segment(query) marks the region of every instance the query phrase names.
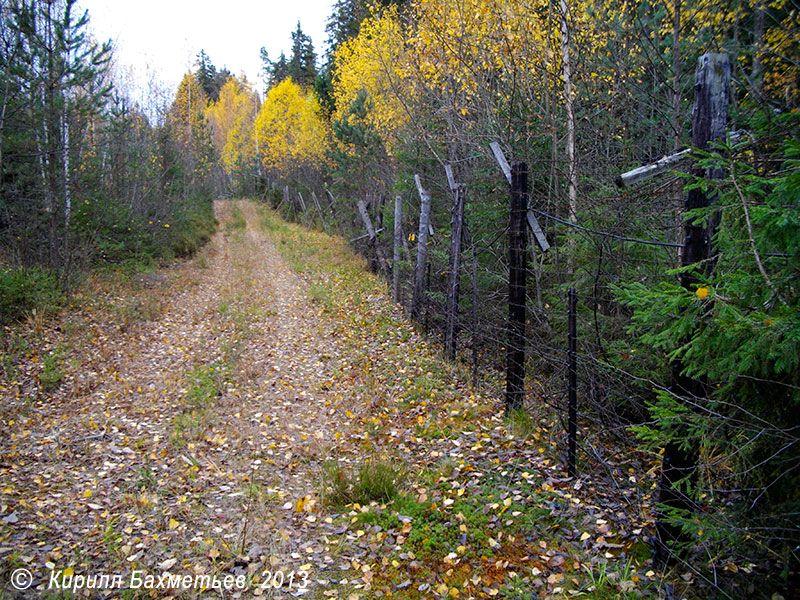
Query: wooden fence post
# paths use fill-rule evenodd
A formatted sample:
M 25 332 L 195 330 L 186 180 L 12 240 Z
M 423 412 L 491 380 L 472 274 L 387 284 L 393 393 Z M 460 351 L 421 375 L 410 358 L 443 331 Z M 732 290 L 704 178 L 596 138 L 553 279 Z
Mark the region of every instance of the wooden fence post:
M 527 237 L 526 223 L 528 198 L 527 194 L 528 184 L 528 170 L 526 162 L 515 161 L 511 168 L 509 241 L 509 312 L 507 352 L 506 411 L 521 407 L 524 399 L 525 328 L 526 312 Z
M 550 246 L 538 222 L 532 209 L 529 208 L 526 216 L 528 224 L 536 242 L 542 252 L 548 251 Z M 512 183 L 511 169 L 498 143 L 494 141 L 490 143 L 490 148 L 503 173 L 510 184 Z
M 472 302 L 471 318 L 472 352 L 472 382 L 473 388 L 477 388 L 478 378 L 478 316 L 477 309 L 478 297 L 477 274 L 477 253 L 474 241 L 471 237 L 467 224 L 465 222 L 464 229 L 464 235 L 465 241 L 470 247 L 472 257 L 471 266 L 471 280 Z
M 427 245 L 429 236 L 430 226 L 431 194 L 423 188 L 419 175 L 415 173 L 415 180 L 421 201 L 419 226 L 417 242 L 417 259 L 416 263 L 414 284 L 411 307 L 411 314 L 412 318 L 419 320 L 425 285 L 425 277 L 427 258 Z
M 692 145 L 699 149 L 707 149 L 711 141 L 725 139 L 730 97 L 731 65 L 727 54 L 710 53 L 700 56 L 695 74 L 695 97 L 692 121 Z M 676 440 L 665 445 L 658 496 L 659 502 L 669 509 L 693 510 L 694 503 L 690 495 L 693 481 L 696 477 L 698 450 L 696 446 L 682 447 Z M 695 224 L 688 218 L 684 223 L 684 245 L 682 257 L 682 267 L 700 263 L 705 274 L 709 274 L 713 268 L 714 262 L 712 240 L 716 226 L 715 219 L 711 217 L 707 222 Z M 679 360 L 671 365 L 672 375 L 672 392 L 678 396 L 696 401 L 706 396 L 705 383 L 682 374 L 683 366 Z M 668 542 L 685 542 L 689 541 L 678 525 L 668 519 L 668 514 L 659 514 L 656 525 L 664 560 L 671 554 Z M 699 189 L 689 190 L 686 202 L 686 210 L 709 207 L 714 199 Z M 692 170 L 693 175 L 719 179 L 723 174 L 718 170 L 706 172 L 696 165 Z M 682 273 L 681 285 L 690 291 L 699 281 L 690 273 Z
M 382 271 L 386 268 L 386 260 L 383 251 L 377 238 L 377 234 L 370 217 L 365 204 L 360 198 L 357 202 L 358 210 L 369 236 L 370 243 L 374 245 L 379 263 L 379 266 Z
M 323 232 L 327 233 L 327 230 L 323 213 L 318 199 L 314 191 L 312 189 L 312 199 L 315 205 L 320 221 L 321 225 L 323 229 Z
M 330 212 L 332 217 L 335 219 L 336 217 L 336 213 L 334 209 L 335 200 L 332 194 L 329 190 L 325 189 L 327 195 L 329 199 L 329 203 L 328 208 Z
M 394 304 L 399 302 L 400 254 L 403 239 L 402 230 L 402 199 L 400 195 L 395 196 L 394 215 L 393 259 L 392 264 L 392 297 Z
M 455 360 L 456 348 L 459 290 L 459 282 L 461 266 L 461 245 L 464 221 L 465 185 L 455 182 L 451 168 L 448 163 L 445 167 L 450 188 L 453 194 L 453 205 L 452 209 L 449 266 L 446 305 L 445 352 L 451 362 Z

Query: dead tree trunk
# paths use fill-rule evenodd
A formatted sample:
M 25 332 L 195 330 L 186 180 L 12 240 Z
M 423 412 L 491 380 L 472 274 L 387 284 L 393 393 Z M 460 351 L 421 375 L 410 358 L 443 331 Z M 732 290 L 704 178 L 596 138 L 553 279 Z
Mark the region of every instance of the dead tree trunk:
M 420 215 L 417 245 L 417 258 L 415 272 L 414 284 L 411 307 L 411 317 L 419 321 L 422 301 L 425 288 L 425 276 L 427 260 L 427 245 L 429 236 L 430 226 L 431 194 L 423 188 L 420 180 L 419 175 L 415 175 L 415 179 L 421 202 L 420 209 Z
M 727 54 L 708 53 L 700 57 L 695 75 L 695 98 L 692 123 L 693 146 L 699 149 L 707 149 L 711 141 L 725 139 L 730 97 L 731 65 Z M 698 448 L 690 443 L 682 446 L 677 439 L 665 444 L 661 478 L 658 493 L 659 502 L 669 510 L 693 510 L 694 504 L 690 494 L 696 475 Z M 713 217 L 703 223 L 696 224 L 689 218 L 684 223 L 684 239 L 682 266 L 700 264 L 703 273 L 710 274 L 714 264 L 712 241 L 717 224 Z M 684 368 L 680 360 L 672 363 L 672 393 L 692 404 L 707 396 L 706 382 L 683 375 Z M 662 561 L 672 554 L 671 545 L 688 542 L 679 525 L 670 521 L 667 514 L 659 514 L 656 525 L 660 544 L 659 557 Z M 715 199 L 697 188 L 688 191 L 686 210 L 709 207 Z M 681 274 L 681 285 L 688 290 L 695 288 L 699 281 L 691 272 Z M 706 172 L 697 166 L 692 169 L 693 175 L 719 179 L 723 174 L 718 170 Z

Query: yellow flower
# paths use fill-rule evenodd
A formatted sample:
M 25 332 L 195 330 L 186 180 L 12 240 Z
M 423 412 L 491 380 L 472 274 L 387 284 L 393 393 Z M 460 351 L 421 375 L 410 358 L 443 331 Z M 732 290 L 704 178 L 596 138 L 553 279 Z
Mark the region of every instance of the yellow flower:
M 701 299 L 705 299 L 709 295 L 710 291 L 708 287 L 706 286 L 700 286 L 702 287 L 698 287 L 696 291 L 696 295 Z

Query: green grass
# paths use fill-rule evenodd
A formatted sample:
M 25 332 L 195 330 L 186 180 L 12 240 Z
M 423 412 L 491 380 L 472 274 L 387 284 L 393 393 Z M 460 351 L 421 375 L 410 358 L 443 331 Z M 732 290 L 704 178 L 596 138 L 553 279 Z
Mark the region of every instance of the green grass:
M 170 440 L 173 447 L 180 449 L 186 446 L 189 441 L 199 439 L 208 425 L 211 415 L 211 410 L 218 397 L 222 394 L 227 384 L 231 379 L 231 367 L 229 363 L 221 361 L 216 361 L 209 364 L 199 366 L 186 373 L 187 387 L 183 410 L 172 417 L 172 435 Z M 144 472 L 140 478 L 145 483 L 149 481 Z
M 52 392 L 58 388 L 65 375 L 62 368 L 64 357 L 64 353 L 62 349 L 56 349 L 43 357 L 42 362 L 43 368 L 39 375 L 39 382 L 41 390 L 46 393 Z
M 231 219 L 225 226 L 225 231 L 244 231 L 246 228 L 246 220 L 241 210 L 238 205 L 234 203 L 232 206 L 232 212 Z
M 133 487 L 138 490 L 150 490 L 154 489 L 159 485 L 155 473 L 148 467 L 144 466 L 137 469 L 135 473 L 135 479 L 132 483 Z
M 504 417 L 509 428 L 516 437 L 523 439 L 527 439 L 531 437 L 537 429 L 537 425 L 535 419 L 531 413 L 521 407 L 512 409 Z
M 169 442 L 177 449 L 181 449 L 185 447 L 189 440 L 195 440 L 199 439 L 209 423 L 210 415 L 207 409 L 201 408 L 195 408 L 184 412 L 175 414 L 172 420 L 172 428 L 173 432 Z
M 354 470 L 347 470 L 334 461 L 329 461 L 323 464 L 319 485 L 319 493 L 325 503 L 332 507 L 339 508 L 352 504 L 366 505 L 372 502 L 385 502 L 396 498 L 406 478 L 405 472 L 397 466 L 387 461 L 367 459 Z
M 223 392 L 225 384 L 230 380 L 231 370 L 229 363 L 217 361 L 208 365 L 199 366 L 188 373 L 187 378 L 189 385 L 186 396 L 187 404 L 195 408 L 209 406 Z
M 0 352 L 0 367 L 3 377 L 7 381 L 13 381 L 19 373 L 19 362 L 24 355 L 31 351 L 31 345 L 19 332 L 11 332 L 6 339 L 2 346 L 2 352 Z
M 320 304 L 327 308 L 330 304 L 330 290 L 326 285 L 316 282 L 312 282 L 309 289 L 309 295 L 313 303 Z
M 164 258 L 170 259 L 172 255 L 180 257 L 186 257 L 191 256 L 210 239 L 217 227 L 217 222 L 213 214 L 213 208 L 211 202 L 197 202 L 195 206 L 175 216 L 169 228 L 165 247 L 162 253 Z

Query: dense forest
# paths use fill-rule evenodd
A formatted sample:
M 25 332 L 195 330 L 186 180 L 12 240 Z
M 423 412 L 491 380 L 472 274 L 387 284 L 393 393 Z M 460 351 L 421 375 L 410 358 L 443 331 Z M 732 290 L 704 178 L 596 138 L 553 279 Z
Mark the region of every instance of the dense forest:
M 215 231 L 212 200 L 223 197 L 250 197 L 269 205 L 289 220 L 345 237 L 391 285 L 394 295 L 432 339 L 474 370 L 475 380 L 499 397 L 508 391 L 494 377 L 504 373 L 511 338 L 508 301 L 512 260 L 508 183 L 490 146 L 492 142 L 527 180 L 522 192 L 546 243 L 523 231 L 523 394 L 507 410 L 564 415 L 568 413 L 567 373 L 570 356 L 577 354 L 578 470 L 607 474 L 633 457 L 678 468 L 652 492 L 663 501 L 649 541 L 662 559 L 694 565 L 713 579 L 757 567 L 786 583 L 800 567 L 800 288 L 800 6 L 792 0 L 601 2 L 522 0 L 338 0 L 328 21 L 327 52 L 319 57 L 300 24 L 287 35 L 292 50 L 273 59 L 262 49 L 264 88 L 221 69 L 202 51 L 168 103 L 145 107 L 135 104 L 115 85 L 111 45 L 93 42 L 73 0 L 0 2 L 0 319 L 14 320 L 35 306 L 58 308 L 88 270 L 110 264 L 132 267 L 191 255 Z M 696 143 L 701 57 L 720 55 L 729 65 L 723 135 Z M 614 183 L 621 174 L 686 149 L 690 151 L 658 175 L 625 188 Z M 568 291 L 574 289 L 577 347 L 568 351 Z M 706 238 L 707 255 L 688 261 L 687 234 Z

